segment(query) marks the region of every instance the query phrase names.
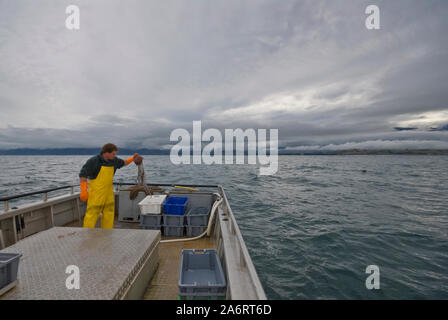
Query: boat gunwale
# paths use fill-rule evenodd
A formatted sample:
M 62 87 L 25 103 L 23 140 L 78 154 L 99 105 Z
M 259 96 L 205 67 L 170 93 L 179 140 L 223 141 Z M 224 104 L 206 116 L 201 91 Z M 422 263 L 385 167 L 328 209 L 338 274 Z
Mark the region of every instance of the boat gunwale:
M 67 189 L 72 188 L 79 186 L 78 184 L 74 184 L 70 185 L 66 185 L 37 191 L 34 191 L 16 195 L 0 197 L 0 201 L 3 202 L 30 196 L 34 195 L 43 194 L 55 191 Z M 148 186 L 154 186 L 173 187 L 177 186 L 194 187 L 203 187 L 218 188 L 220 185 L 211 185 L 181 184 L 177 184 L 155 183 L 147 183 Z M 118 182 L 113 182 L 117 189 L 120 186 L 125 186 L 127 185 L 132 186 L 136 183 Z M 74 194 L 73 190 L 70 194 Z
M 240 255 L 240 260 L 245 259 L 243 264 L 248 270 L 249 275 L 251 278 L 251 282 L 256 295 L 256 299 L 261 300 L 267 300 L 267 298 L 257 272 L 254 265 L 242 235 L 235 217 L 231 208 L 225 192 L 223 187 L 219 184 L 218 188 L 224 200 L 226 207 L 228 211 L 227 214 L 230 218 L 232 225 L 231 234 L 233 234 L 237 239 L 236 243 L 239 245 Z M 226 226 L 221 225 L 221 229 Z

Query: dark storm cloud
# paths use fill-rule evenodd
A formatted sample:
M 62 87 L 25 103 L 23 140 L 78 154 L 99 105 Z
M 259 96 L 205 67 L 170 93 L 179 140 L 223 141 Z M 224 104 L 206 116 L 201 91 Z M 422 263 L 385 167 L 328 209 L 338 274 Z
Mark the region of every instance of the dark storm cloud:
M 361 147 L 444 147 L 448 142 L 447 132 L 443 129 L 448 121 L 448 42 L 445 37 L 448 30 L 448 3 L 444 1 L 375 1 L 381 10 L 381 30 L 373 31 L 365 29 L 365 9 L 370 1 L 166 1 L 16 1 L 0 0 L 0 148 L 31 147 L 91 147 L 111 140 L 122 146 L 155 148 L 170 145 L 169 136 L 173 128 L 191 129 L 192 120 L 203 120 L 203 128 L 278 128 L 282 147 L 330 148 Z M 81 31 L 69 31 L 64 27 L 65 6 L 76 3 L 81 8 Z M 398 130 L 394 128 L 416 128 L 416 130 Z

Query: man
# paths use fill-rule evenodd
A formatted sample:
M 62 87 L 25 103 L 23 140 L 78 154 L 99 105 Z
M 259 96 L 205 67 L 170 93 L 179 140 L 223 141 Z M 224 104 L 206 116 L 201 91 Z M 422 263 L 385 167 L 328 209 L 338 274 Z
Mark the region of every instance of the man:
M 83 227 L 88 228 L 94 228 L 98 219 L 100 213 L 102 213 L 101 228 L 113 228 L 114 222 L 114 202 L 113 179 L 116 170 L 128 165 L 137 158 L 142 158 L 137 153 L 125 160 L 115 157 L 118 150 L 117 146 L 111 143 L 107 143 L 102 147 L 101 154 L 88 159 L 79 173 L 81 190 L 80 199 L 87 202 L 87 208 L 83 223 Z M 90 180 L 88 184 L 87 179 Z

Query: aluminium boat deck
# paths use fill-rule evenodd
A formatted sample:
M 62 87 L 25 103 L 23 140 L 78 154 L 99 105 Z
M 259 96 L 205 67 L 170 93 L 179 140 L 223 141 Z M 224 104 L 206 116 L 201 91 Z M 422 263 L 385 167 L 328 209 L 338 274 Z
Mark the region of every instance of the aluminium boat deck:
M 190 187 L 201 188 L 199 192 L 173 190 L 174 184 L 152 184 L 156 186 L 163 186 L 170 195 L 188 196 L 196 206 L 205 206 L 201 202 L 206 195 L 212 195 L 219 203 L 213 219 L 210 237 L 204 237 L 198 240 L 169 243 L 163 242 L 159 231 L 140 229 L 139 223 L 117 219 L 122 211 L 119 204 L 116 208 L 116 218 L 114 230 L 82 229 L 82 222 L 87 205 L 79 200 L 79 193 L 75 193 L 73 185 L 40 190 L 29 193 L 4 197 L 0 199 L 4 204 L 3 211 L 0 211 L 0 249 L 5 248 L 3 252 L 21 252 L 23 256 L 19 265 L 18 285 L 0 297 L 1 299 L 178 299 L 178 279 L 181 253 L 182 249 L 212 248 L 216 249 L 224 270 L 227 282 L 226 299 L 235 299 L 264 300 L 266 296 L 263 289 L 222 186 L 196 185 Z M 64 286 L 69 275 L 64 272 L 69 263 L 79 266 L 81 274 L 81 288 L 69 290 Z M 43 193 L 43 200 L 17 207 L 10 208 L 8 201 Z M 71 189 L 71 193 L 49 198 L 46 193 L 67 188 Z M 131 183 L 118 183 L 115 194 L 119 203 L 120 187 Z M 138 207 L 131 203 L 133 218 L 137 213 Z M 89 271 L 85 277 L 84 270 Z M 95 241 L 103 236 L 103 240 Z

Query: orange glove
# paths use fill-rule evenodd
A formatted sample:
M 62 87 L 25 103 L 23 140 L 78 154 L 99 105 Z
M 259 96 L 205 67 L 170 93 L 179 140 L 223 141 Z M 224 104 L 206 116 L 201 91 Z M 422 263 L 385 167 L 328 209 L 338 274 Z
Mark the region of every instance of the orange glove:
M 125 160 L 126 165 L 127 165 L 134 161 L 135 157 L 138 156 L 138 153 L 135 153 L 134 155 Z
M 88 199 L 88 183 L 86 182 L 81 182 L 80 185 L 81 189 L 80 200 L 84 202 L 86 202 Z

